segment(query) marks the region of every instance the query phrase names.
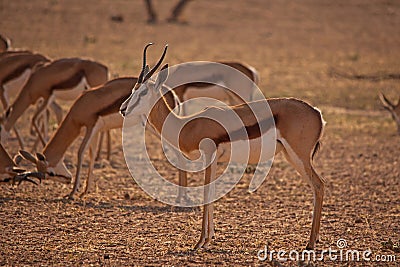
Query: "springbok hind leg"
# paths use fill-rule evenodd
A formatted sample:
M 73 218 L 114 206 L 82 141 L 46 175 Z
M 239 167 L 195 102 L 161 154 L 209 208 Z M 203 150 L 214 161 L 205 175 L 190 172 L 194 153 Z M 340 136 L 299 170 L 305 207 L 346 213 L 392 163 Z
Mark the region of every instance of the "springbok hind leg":
M 100 134 L 100 138 L 98 142 L 98 146 L 97 153 L 95 160 L 96 161 L 100 161 L 101 157 L 102 146 L 104 138 L 104 135 L 107 134 L 107 158 L 106 156 L 107 161 L 110 161 L 111 157 L 112 148 L 111 139 L 111 130 L 106 130 L 108 131 L 102 131 Z
M 99 161 L 101 158 L 101 154 L 102 146 L 104 138 L 104 131 L 99 134 L 100 135 L 97 148 L 97 154 L 95 160 L 95 161 Z
M 93 169 L 94 168 L 95 156 L 99 142 L 99 135 L 101 135 L 97 132 L 93 132 L 92 137 L 93 135 L 93 138 L 90 143 L 89 152 L 89 164 L 88 173 L 85 190 L 84 190 L 80 196 L 81 198 L 85 196 L 85 195 L 89 193 L 92 187 Z
M 78 151 L 78 159 L 76 172 L 74 185 L 72 190 L 68 196 L 66 196 L 70 199 L 73 199 L 75 194 L 78 190 L 80 186 L 80 174 L 82 166 L 83 157 L 85 152 L 86 151 L 92 137 L 93 127 L 94 126 L 87 126 L 86 132 Z
M 313 215 L 311 232 L 309 241 L 305 249 L 311 250 L 313 249 L 317 239 L 319 235 L 321 216 L 324 193 L 324 181 L 323 177 L 318 174 L 315 170 L 312 164 L 311 159 L 311 151 L 302 153 L 296 153 L 292 149 L 287 143 L 283 143 L 285 157 L 298 172 L 304 178 L 308 181 L 312 188 L 314 197 L 313 202 L 314 206 L 313 211 Z
M 201 248 L 207 248 L 211 242 L 214 235 L 214 227 L 213 212 L 214 210 L 213 203 L 215 196 L 215 184 L 212 183 L 215 179 L 217 165 L 217 161 L 215 158 L 205 170 L 204 197 L 203 213 L 202 228 L 200 239 L 196 245 L 195 244 L 194 250 L 197 250 Z M 212 160 L 211 156 L 207 161 L 208 162 Z

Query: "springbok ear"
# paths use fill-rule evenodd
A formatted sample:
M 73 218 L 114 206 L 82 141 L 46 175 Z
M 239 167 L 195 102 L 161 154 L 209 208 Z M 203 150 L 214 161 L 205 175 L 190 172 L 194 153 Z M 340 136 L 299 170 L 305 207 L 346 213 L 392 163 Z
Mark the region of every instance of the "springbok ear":
M 41 161 L 46 161 L 46 157 L 42 154 L 40 153 L 36 153 L 37 159 Z
M 35 164 L 37 163 L 37 160 L 33 155 L 26 151 L 22 150 L 20 150 L 19 153 L 23 158 Z
M 385 96 L 382 92 L 379 92 L 379 98 L 382 104 L 385 109 L 392 110 L 394 106 Z
M 13 160 L 16 165 L 19 165 L 23 158 L 20 154 L 18 154 L 14 156 Z
M 157 79 L 155 85 L 155 89 L 158 90 L 159 90 L 162 85 L 164 84 L 168 77 L 169 72 L 168 68 L 168 64 L 165 64 L 161 69 L 159 73 L 158 74 Z

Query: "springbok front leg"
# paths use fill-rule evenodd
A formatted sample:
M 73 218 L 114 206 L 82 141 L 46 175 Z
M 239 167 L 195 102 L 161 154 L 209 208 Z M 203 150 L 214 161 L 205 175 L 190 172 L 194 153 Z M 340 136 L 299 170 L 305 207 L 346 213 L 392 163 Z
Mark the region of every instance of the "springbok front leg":
M 187 172 L 184 170 L 179 169 L 178 171 L 179 183 L 178 195 L 176 201 L 178 203 L 182 203 L 182 200 L 188 200 L 188 197 L 186 192 L 187 182 Z M 179 166 L 182 167 L 182 165 Z M 182 164 L 181 162 L 180 164 Z M 186 188 L 183 188 L 184 187 Z
M 215 185 L 211 183 L 215 180 L 217 162 L 217 158 L 212 159 L 212 154 L 207 153 L 206 156 L 207 159 L 206 162 L 211 162 L 211 164 L 206 168 L 205 173 L 205 181 L 204 186 L 205 184 L 204 195 L 204 202 L 208 204 L 203 205 L 203 212 L 202 229 L 200 239 L 196 245 L 195 245 L 194 249 L 197 250 L 201 248 L 207 248 L 211 241 L 214 236 L 214 228 L 213 213 L 214 209 L 212 201 L 214 200 L 215 194 Z
M 6 109 L 9 107 L 9 101 L 8 97 L 6 93 L 6 91 L 3 86 L 2 84 L 0 88 L 1 93 L 0 96 L 2 104 L 5 110 Z M 15 125 L 13 128 L 13 130 L 17 138 L 19 145 L 22 150 L 24 150 L 25 146 L 25 141 L 24 143 L 23 139 L 19 133 Z

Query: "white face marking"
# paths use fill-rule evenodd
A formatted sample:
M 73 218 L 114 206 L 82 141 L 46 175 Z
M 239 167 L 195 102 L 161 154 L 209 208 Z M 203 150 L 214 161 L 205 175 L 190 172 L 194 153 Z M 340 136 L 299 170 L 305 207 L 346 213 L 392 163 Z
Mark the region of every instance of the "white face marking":
M 147 114 L 154 103 L 151 101 L 152 97 L 152 90 L 148 88 L 148 86 L 149 82 L 146 83 L 141 85 L 138 89 L 134 91 L 129 99 L 125 102 L 124 102 L 123 106 L 126 107 L 125 116 L 129 116 L 130 120 L 135 117 L 139 117 L 139 118 L 143 115 L 147 115 Z M 141 119 L 133 120 L 138 122 L 142 120 Z

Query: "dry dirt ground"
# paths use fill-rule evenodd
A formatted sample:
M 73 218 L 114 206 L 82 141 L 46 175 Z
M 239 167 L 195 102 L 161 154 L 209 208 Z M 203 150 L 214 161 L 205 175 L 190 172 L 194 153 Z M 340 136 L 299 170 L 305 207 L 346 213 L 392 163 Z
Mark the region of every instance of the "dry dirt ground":
M 330 248 L 337 249 L 337 239 L 346 239 L 348 249 L 363 251 L 369 249 L 374 255 L 395 255 L 398 262 L 333 262 L 259 261 L 256 254 L 267 245 L 274 250 L 302 250 L 306 244 L 311 226 L 312 194 L 310 187 L 281 156 L 277 157 L 269 175 L 257 192 L 250 194 L 247 190 L 249 178 L 246 174 L 235 189 L 215 204 L 216 237 L 208 250 L 190 251 L 200 235 L 202 213 L 197 209 L 177 209 L 152 199 L 137 186 L 127 170 L 122 152 L 120 131 L 113 132 L 114 149 L 111 162 L 102 161 L 94 171 L 97 179 L 95 191 L 85 198 L 68 201 L 62 198 L 72 187 L 44 180 L 40 186 L 24 184 L 18 187 L 0 186 L 0 265 L 15 266 L 44 265 L 61 266 L 226 265 L 305 266 L 400 266 L 400 255 L 396 246 L 400 240 L 400 138 L 390 117 L 379 105 L 377 91 L 383 91 L 394 101 L 400 94 L 400 80 L 363 81 L 344 79 L 330 76 L 330 68 L 359 73 L 400 73 L 400 2 L 395 0 L 341 0 L 337 1 L 317 0 L 293 1 L 248 0 L 192 1 L 184 12 L 189 24 L 168 24 L 163 21 L 176 1 L 155 1 L 161 22 L 147 26 L 143 2 L 138 0 L 79 0 L 62 1 L 56 0 L 12 1 L 0 0 L 0 32 L 12 39 L 14 47 L 33 49 L 54 58 L 69 57 L 90 57 L 107 64 L 114 75 L 138 75 L 143 45 L 151 41 L 157 43 L 149 55 L 149 61 L 154 62 L 165 43 L 171 45 L 166 60 L 171 64 L 195 60 L 232 60 L 245 61 L 257 68 L 261 77 L 260 87 L 267 97 L 290 96 L 301 98 L 320 108 L 327 123 L 322 149 L 316 158 L 316 167 L 326 180 L 326 190 L 318 251 Z M 77 148 L 80 142 L 76 141 L 68 151 L 65 160 L 73 173 L 75 169 Z M 5 145 L 11 155 L 18 152 L 16 139 Z M 28 111 L 17 125 L 26 129 L 30 115 Z M 166 174 L 176 176 L 178 171 L 162 162 Z M 123 22 L 115 22 L 109 18 L 116 15 L 123 16 Z M 32 143 L 32 139 L 25 129 L 24 137 Z

